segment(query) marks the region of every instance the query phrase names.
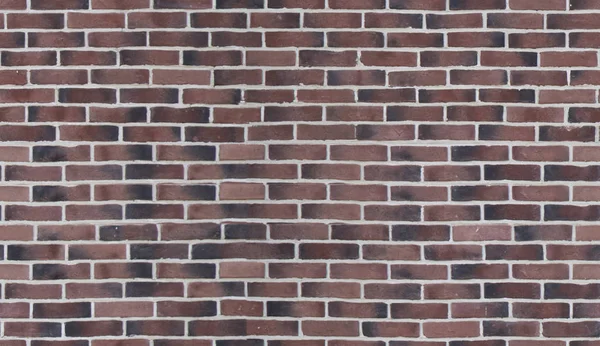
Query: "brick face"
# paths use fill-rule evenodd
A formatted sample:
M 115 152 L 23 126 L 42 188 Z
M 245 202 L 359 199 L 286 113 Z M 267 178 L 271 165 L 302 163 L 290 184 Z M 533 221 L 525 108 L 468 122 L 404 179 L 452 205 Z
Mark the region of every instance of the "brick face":
M 600 204 L 599 95 L 600 0 L 0 0 L 0 241 L 0 346 L 594 346 L 600 334 L 600 264 Z

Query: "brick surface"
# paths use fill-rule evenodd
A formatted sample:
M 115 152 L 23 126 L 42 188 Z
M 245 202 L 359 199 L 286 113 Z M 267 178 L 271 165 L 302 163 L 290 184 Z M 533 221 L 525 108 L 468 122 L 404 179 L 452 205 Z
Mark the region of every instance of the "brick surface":
M 600 0 L 0 0 L 0 337 L 1 346 L 600 346 L 600 264 L 600 202 L 599 95 Z

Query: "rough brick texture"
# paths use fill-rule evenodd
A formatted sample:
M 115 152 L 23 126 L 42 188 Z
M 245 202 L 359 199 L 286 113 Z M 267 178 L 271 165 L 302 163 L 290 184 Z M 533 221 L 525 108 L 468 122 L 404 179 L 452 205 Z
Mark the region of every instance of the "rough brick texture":
M 0 0 L 0 312 L 0 346 L 600 346 L 600 199 L 599 96 L 600 0 Z

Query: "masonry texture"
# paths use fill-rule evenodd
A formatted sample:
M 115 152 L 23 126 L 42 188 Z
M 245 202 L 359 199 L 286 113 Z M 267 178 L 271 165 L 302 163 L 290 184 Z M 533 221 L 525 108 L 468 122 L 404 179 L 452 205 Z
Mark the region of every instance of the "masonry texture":
M 0 204 L 0 346 L 600 346 L 600 197 L 599 96 L 600 0 L 0 0 Z

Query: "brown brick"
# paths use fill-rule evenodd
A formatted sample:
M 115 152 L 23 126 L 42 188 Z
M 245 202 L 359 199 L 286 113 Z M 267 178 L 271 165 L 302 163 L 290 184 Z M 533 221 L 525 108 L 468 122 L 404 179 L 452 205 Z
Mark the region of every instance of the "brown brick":
M 62 29 L 64 26 L 64 14 L 60 13 L 12 13 L 7 15 L 6 25 L 10 29 L 58 29 Z
M 364 257 L 367 259 L 404 260 L 416 260 L 420 258 L 420 251 L 419 247 L 415 246 L 405 245 L 387 246 L 379 245 L 366 245 L 365 248 L 365 252 Z M 395 236 L 391 237 L 395 240 Z
M 452 28 L 480 28 L 483 26 L 483 22 L 482 15 L 477 13 L 469 13 L 467 14 L 428 14 L 426 17 L 427 28 L 435 29 Z
M 526 29 L 539 29 L 543 28 L 544 22 L 544 18 L 543 14 L 539 13 L 511 12 L 509 13 L 487 13 L 487 25 L 491 28 L 503 28 Z M 526 1 L 519 0 L 523 3 Z
M 31 47 L 80 47 L 84 46 L 84 33 L 73 32 L 75 33 L 29 33 L 28 38 L 28 45 Z
M 465 322 L 458 321 L 454 322 L 427 322 L 423 324 L 423 331 L 426 336 L 432 338 L 445 338 L 449 337 L 456 338 L 466 338 L 480 335 L 480 328 L 478 322 Z
M 389 47 L 407 47 L 422 48 L 443 47 L 443 34 L 439 33 L 426 33 L 390 33 L 387 37 L 387 43 Z
M 358 336 L 359 325 L 357 321 L 319 321 L 304 320 L 302 323 L 302 330 L 305 335 L 314 336 Z
M 137 32 L 93 32 L 89 34 L 89 43 L 91 47 L 134 47 L 147 45 L 146 44 L 147 41 L 145 33 Z
M 491 302 L 487 303 L 465 302 L 466 303 L 458 302 L 452 304 L 451 307 L 452 316 L 456 318 L 486 318 L 507 317 L 509 308 L 508 304 L 504 302 Z
M 123 301 L 119 302 L 96 302 L 94 305 L 95 317 L 148 317 L 152 315 L 152 304 L 148 302 L 130 302 Z
M 220 304 L 220 310 L 223 315 L 228 316 L 257 316 L 255 317 L 263 316 L 263 303 L 259 301 L 253 301 L 235 300 L 231 299 L 229 300 L 222 300 Z
M 98 14 L 92 13 L 72 12 L 67 14 L 68 27 L 81 29 L 86 28 L 125 28 L 125 15 L 120 13 L 108 13 Z

